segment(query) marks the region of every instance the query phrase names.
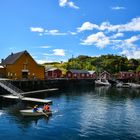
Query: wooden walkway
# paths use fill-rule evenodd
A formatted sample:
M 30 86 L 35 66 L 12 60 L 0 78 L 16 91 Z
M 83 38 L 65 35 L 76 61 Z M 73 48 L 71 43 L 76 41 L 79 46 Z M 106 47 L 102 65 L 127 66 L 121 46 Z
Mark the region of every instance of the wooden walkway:
M 39 90 L 26 92 L 21 93 L 21 95 L 23 95 L 35 93 L 45 92 L 50 91 L 54 91 L 58 90 L 58 88 L 55 88 L 51 89 Z
M 2 95 L 3 98 L 14 99 L 19 99 L 25 101 L 37 102 L 44 103 L 52 103 L 52 100 L 40 99 L 35 98 L 25 97 L 20 98 L 16 96 L 10 95 Z

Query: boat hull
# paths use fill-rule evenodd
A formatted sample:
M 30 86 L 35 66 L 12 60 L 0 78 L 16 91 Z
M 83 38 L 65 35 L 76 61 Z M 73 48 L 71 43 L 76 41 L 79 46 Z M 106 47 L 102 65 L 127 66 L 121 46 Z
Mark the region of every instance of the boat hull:
M 95 85 L 100 86 L 110 86 L 111 84 L 107 81 L 109 80 L 100 81 L 102 80 L 96 80 L 95 83 Z
M 20 110 L 20 113 L 24 116 L 42 116 L 47 115 L 45 116 L 50 115 L 53 113 L 51 111 L 45 112 L 41 111 L 43 110 L 38 110 L 38 112 L 34 112 L 33 109 L 30 109 L 26 110 Z

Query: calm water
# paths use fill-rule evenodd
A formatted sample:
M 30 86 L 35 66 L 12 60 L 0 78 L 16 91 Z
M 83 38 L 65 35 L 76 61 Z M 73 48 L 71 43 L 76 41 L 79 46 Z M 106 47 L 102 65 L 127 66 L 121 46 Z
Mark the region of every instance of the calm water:
M 17 111 L 20 103 L 8 103 L 8 104 L 3 101 L 0 104 L 0 140 L 14 140 L 19 139 L 26 140 L 30 139 L 31 140 L 47 139 L 66 140 L 88 139 L 95 140 L 111 140 L 109 139 L 118 140 L 140 140 L 140 90 L 128 89 L 117 89 L 114 87 L 109 88 L 101 87 L 72 87 L 72 88 L 56 93 L 52 93 L 48 96 L 47 94 L 42 95 L 42 97 L 53 100 L 53 104 L 50 106 L 53 111 L 53 115 L 48 118 L 44 117 L 35 118 L 23 117 Z

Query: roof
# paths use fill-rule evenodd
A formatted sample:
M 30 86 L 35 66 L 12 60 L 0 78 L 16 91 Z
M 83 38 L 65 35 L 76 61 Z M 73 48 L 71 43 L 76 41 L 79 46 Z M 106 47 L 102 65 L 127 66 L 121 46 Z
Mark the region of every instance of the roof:
M 94 71 L 87 71 L 91 74 L 97 73 Z
M 88 74 L 90 73 L 86 70 L 69 70 L 70 72 L 75 73 L 84 73 Z
M 103 71 L 103 72 L 99 74 L 101 75 L 105 73 L 110 75 L 110 73 L 106 71 Z
M 25 51 L 21 51 L 23 52 L 13 53 L 15 54 L 12 53 L 5 59 L 2 61 L 2 65 L 13 64 L 19 59 L 22 54 L 27 53 L 29 52 Z
M 51 71 L 60 70 L 58 68 L 51 68 L 46 71 Z

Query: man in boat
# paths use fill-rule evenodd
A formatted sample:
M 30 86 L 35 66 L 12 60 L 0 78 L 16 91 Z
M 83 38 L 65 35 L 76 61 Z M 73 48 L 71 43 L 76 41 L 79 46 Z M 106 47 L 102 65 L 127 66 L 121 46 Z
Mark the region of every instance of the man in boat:
M 38 112 L 38 105 L 35 105 L 33 109 L 33 112 Z
M 50 110 L 50 108 L 48 104 L 45 104 L 43 108 L 43 112 L 49 112 Z

